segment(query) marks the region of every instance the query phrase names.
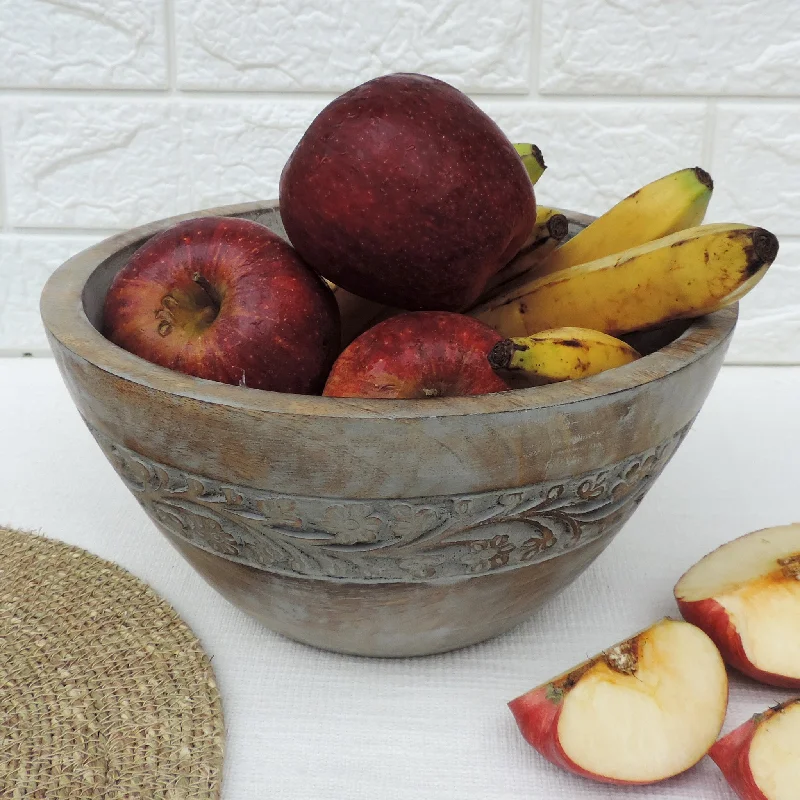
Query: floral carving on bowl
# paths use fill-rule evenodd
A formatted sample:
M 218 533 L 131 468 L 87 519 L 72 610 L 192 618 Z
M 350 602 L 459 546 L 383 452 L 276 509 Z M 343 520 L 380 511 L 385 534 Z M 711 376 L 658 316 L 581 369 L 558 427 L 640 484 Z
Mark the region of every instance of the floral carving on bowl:
M 425 581 L 481 574 L 540 562 L 618 531 L 686 435 L 689 424 L 657 446 L 600 469 L 562 480 L 458 496 L 358 499 L 311 497 L 281 494 L 231 484 L 157 462 L 116 443 L 94 428 L 93 434 L 115 468 L 153 521 L 165 530 L 221 557 L 287 575 L 367 581 Z

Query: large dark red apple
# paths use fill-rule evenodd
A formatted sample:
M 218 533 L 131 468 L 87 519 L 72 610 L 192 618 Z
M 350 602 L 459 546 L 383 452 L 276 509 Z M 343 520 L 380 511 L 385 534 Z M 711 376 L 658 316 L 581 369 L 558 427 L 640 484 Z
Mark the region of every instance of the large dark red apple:
M 297 393 L 319 393 L 339 350 L 339 312 L 331 289 L 299 257 L 291 246 L 264 226 L 248 220 L 224 217 L 204 217 L 181 222 L 149 239 L 133 255 L 114 280 L 105 299 L 103 330 L 106 336 L 121 347 L 153 363 L 202 378 L 260 389 Z
M 494 330 L 472 318 L 449 312 L 421 311 L 400 314 L 375 325 L 357 338 L 342 352 L 334 364 L 323 391 L 325 396 L 376 398 L 424 398 L 475 395 L 504 391 L 510 388 L 489 365 L 487 353 L 501 338 Z
M 364 298 L 406 310 L 433 309 L 457 311 L 465 309 L 478 298 L 488 280 L 514 256 L 534 227 L 536 208 L 531 180 L 517 151 L 495 123 L 464 94 L 444 82 L 419 74 L 393 74 L 369 81 L 335 99 L 314 119 L 285 165 L 280 180 L 280 210 L 288 236 L 304 260 L 332 282 Z

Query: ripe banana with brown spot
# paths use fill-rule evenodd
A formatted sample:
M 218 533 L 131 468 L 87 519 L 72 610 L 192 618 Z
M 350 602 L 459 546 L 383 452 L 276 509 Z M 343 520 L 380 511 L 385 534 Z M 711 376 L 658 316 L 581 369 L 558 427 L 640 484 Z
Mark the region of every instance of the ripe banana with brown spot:
M 507 337 L 524 336 L 544 330 L 567 326 L 584 327 L 615 335 L 648 329 L 676 319 L 696 317 L 713 312 L 738 300 L 757 284 L 777 255 L 779 245 L 776 236 L 765 229 L 738 224 L 712 224 L 688 229 L 613 255 L 526 282 L 468 312 Z
M 497 370 L 519 371 L 541 382 L 556 382 L 583 378 L 630 363 L 638 359 L 640 355 L 634 348 L 622 341 L 599 331 L 576 327 L 565 327 L 543 331 L 529 336 L 507 338 L 497 343 L 488 354 L 490 365 Z
M 703 221 L 713 190 L 713 182 L 710 175 L 699 167 L 693 167 L 672 173 L 644 186 L 615 205 L 550 255 L 538 268 L 539 275 L 549 274 L 626 250 L 684 229 L 699 226 Z
M 536 184 L 539 179 L 546 169 L 546 165 L 541 151 L 536 145 L 527 143 L 516 143 L 514 146 L 525 166 L 532 184 Z

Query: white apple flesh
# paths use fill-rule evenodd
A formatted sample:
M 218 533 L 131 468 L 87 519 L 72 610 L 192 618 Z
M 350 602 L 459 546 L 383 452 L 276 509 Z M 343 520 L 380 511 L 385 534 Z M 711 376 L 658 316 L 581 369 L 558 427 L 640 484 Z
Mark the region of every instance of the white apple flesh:
M 790 688 L 800 688 L 800 523 L 756 531 L 727 543 L 698 561 L 676 584 L 674 593 L 683 617 L 705 631 L 715 643 L 728 664 L 761 683 Z
M 728 686 L 725 666 L 714 644 L 701 630 L 685 622 L 666 619 L 545 684 L 513 700 L 509 706 L 525 739 L 552 763 L 583 776 L 602 782 L 621 784 L 648 784 L 666 779 L 689 769 L 707 753 L 722 728 L 727 706 Z
M 800 795 L 800 699 L 795 699 L 755 716 L 717 742 L 708 753 L 720 769 L 731 787 L 742 800 L 796 800 Z

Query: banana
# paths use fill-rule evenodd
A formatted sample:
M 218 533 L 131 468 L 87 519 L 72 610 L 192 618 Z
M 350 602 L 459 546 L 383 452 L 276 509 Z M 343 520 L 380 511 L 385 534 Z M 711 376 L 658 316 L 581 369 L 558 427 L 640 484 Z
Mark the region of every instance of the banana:
M 536 223 L 537 227 L 545 225 L 550 219 L 556 216 L 561 218 L 565 215 L 558 209 L 537 204 Z
M 525 166 L 532 184 L 536 184 L 539 179 L 544 172 L 546 167 L 541 151 L 535 144 L 517 143 L 514 146 Z
M 713 182 L 710 175 L 699 167 L 677 171 L 644 186 L 615 205 L 554 252 L 537 270 L 539 275 L 545 275 L 626 250 L 684 229 L 701 225 L 713 191 Z
M 485 303 L 510 287 L 514 281 L 534 268 L 568 236 L 568 221 L 566 216 L 556 209 L 545 207 L 537 207 L 536 223 L 532 232 L 513 259 L 489 280 L 484 291 L 476 303 Z
M 537 205 L 536 220 L 532 231 L 521 247 L 519 252 L 523 252 L 545 239 L 552 239 L 554 247 L 561 243 L 567 236 L 569 223 L 567 217 L 558 209 Z
M 471 310 L 469 314 L 488 324 L 505 337 L 523 336 L 549 329 L 567 326 L 584 327 L 615 335 L 648 329 L 676 319 L 697 317 L 715 311 L 738 300 L 756 285 L 777 255 L 779 245 L 776 237 L 765 229 L 737 224 L 715 224 L 694 227 L 600 259 L 526 282 Z
M 563 327 L 544 331 L 529 336 L 507 338 L 497 343 L 488 354 L 490 365 L 497 370 L 517 370 L 544 382 L 555 382 L 582 378 L 635 361 L 641 356 L 634 348 L 622 341 L 599 331 L 576 327 Z

